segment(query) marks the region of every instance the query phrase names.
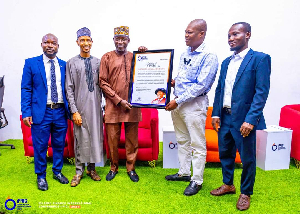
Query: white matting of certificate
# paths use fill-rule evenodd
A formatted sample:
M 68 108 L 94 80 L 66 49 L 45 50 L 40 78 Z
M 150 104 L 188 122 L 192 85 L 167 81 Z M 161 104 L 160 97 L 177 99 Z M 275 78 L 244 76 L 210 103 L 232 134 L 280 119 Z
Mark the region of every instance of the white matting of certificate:
M 168 90 L 168 85 L 170 72 L 172 52 L 146 52 L 144 53 L 136 53 L 135 60 L 135 64 L 133 70 L 132 84 L 131 95 L 131 103 L 134 104 L 150 105 L 153 104 L 165 106 L 166 97 L 166 93 Z M 165 93 L 163 97 L 158 97 L 156 93 L 158 89 Z

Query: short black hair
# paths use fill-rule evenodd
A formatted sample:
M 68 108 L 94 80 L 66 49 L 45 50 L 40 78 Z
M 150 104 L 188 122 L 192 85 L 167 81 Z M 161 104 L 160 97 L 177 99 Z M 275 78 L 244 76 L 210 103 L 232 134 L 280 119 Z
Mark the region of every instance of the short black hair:
M 159 91 L 164 92 L 162 93 L 166 94 L 166 90 L 163 88 L 159 88 L 155 90 L 155 94 L 159 93 L 157 92 Z
M 251 25 L 249 23 L 245 22 L 236 22 L 238 23 L 234 23 L 232 26 L 240 24 L 242 24 L 244 28 L 246 31 L 247 32 L 251 33 Z

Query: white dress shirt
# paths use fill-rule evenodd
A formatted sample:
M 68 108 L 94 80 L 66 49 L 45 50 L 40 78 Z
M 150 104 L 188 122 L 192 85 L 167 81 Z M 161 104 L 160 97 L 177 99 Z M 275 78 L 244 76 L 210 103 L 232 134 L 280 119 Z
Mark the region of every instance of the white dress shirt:
M 225 81 L 224 95 L 223 102 L 223 107 L 231 108 L 231 104 L 232 92 L 234 84 L 238 71 L 243 60 L 250 49 L 251 48 L 248 48 L 237 54 L 233 54 L 233 55 L 231 58 L 231 60 L 228 66 L 228 68 Z
M 51 104 L 52 103 L 51 98 L 51 65 L 50 58 L 48 58 L 44 53 L 43 55 L 43 60 L 45 68 L 47 83 L 48 92 L 47 97 L 47 104 Z M 58 97 L 58 103 L 64 103 L 63 100 L 62 92 L 61 79 L 61 75 L 60 66 L 56 57 L 53 59 L 55 67 L 56 82 Z

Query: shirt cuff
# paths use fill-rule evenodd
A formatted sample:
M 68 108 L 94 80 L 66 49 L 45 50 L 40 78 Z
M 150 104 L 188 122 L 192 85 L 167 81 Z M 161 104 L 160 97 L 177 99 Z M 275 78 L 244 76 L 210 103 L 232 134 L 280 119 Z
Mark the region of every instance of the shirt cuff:
M 175 101 L 178 105 L 183 102 L 182 98 L 181 100 L 180 97 L 178 97 L 174 99 Z
M 218 116 L 213 116 L 210 118 L 221 118 Z

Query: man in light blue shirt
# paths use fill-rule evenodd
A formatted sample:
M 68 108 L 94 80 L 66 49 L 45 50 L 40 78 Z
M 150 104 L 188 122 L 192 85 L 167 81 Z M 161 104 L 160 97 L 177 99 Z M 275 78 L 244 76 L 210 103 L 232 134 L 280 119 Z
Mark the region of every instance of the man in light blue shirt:
M 172 81 L 172 85 L 175 89 L 174 94 L 176 98 L 166 105 L 166 110 L 171 112 L 174 127 L 178 144 L 178 156 L 180 165 L 179 172 L 173 175 L 166 176 L 166 179 L 172 181 L 190 181 L 190 183 L 183 193 L 188 196 L 196 194 L 202 187 L 204 170 L 206 158 L 206 150 L 205 127 L 207 110 L 209 103 L 207 95 L 215 79 L 218 67 L 218 63 L 217 56 L 209 51 L 204 43 L 207 27 L 205 20 L 201 19 L 196 19 L 189 24 L 185 31 L 185 42 L 188 47 L 186 52 L 181 55 L 178 76 Z M 193 166 L 193 175 L 191 178 L 191 163 Z

